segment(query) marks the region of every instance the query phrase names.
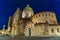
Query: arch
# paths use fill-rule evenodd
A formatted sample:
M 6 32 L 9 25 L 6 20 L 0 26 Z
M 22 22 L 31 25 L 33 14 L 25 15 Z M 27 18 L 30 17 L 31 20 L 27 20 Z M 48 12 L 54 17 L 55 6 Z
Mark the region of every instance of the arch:
M 48 23 L 47 19 L 46 22 L 47 23 Z
M 54 33 L 54 29 L 52 27 L 51 32 Z

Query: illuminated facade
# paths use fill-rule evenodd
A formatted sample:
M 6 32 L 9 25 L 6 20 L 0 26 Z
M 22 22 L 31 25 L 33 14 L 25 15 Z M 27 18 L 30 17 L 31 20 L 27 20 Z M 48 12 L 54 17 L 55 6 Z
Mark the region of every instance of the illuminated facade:
M 14 14 L 14 15 L 9 17 L 8 25 L 8 29 L 3 31 L 5 33 L 2 33 L 6 35 L 7 34 L 13 36 L 41 36 L 48 35 L 49 36 L 56 35 L 60 36 L 60 26 L 57 21 L 56 16 L 54 12 L 48 12 L 50 11 L 45 12 L 41 12 L 37 13 L 34 14 L 34 12 L 32 8 L 28 5 L 26 5 L 28 6 L 24 8 L 22 12 L 19 7 L 18 9 L 17 7 L 17 9 Z

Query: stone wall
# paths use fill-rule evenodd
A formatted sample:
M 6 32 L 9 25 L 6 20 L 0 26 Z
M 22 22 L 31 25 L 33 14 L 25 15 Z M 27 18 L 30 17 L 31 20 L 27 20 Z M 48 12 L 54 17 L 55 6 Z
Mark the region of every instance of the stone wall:
M 42 36 L 46 35 L 53 36 L 51 35 L 55 36 L 54 35 L 60 36 L 60 25 L 52 25 L 46 24 L 48 25 L 44 24 L 37 24 L 33 26 L 32 25 L 34 24 L 28 24 L 25 29 L 25 33 L 24 31 L 25 36 L 29 36 L 29 33 L 32 35 L 30 36 Z M 30 29 L 31 32 L 29 32 L 29 31 L 29 27 L 31 30 Z
M 32 18 L 32 22 L 35 23 L 45 23 L 46 21 L 50 24 L 57 24 L 57 21 L 55 13 L 51 12 L 42 12 L 35 14 Z

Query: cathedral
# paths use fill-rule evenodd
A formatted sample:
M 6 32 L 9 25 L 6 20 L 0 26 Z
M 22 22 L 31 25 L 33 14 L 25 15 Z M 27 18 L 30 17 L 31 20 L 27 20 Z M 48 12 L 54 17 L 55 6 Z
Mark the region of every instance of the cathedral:
M 56 16 L 54 12 L 46 11 L 42 12 L 34 13 L 33 9 L 28 5 L 23 9 L 23 11 L 20 10 L 20 8 L 17 8 L 17 9 L 14 14 L 14 15 L 9 17 L 8 25 L 8 29 L 6 30 L 3 28 L 2 32 L 1 30 L 0 33 L 2 33 L 4 35 L 18 36 L 56 36 L 54 35 L 59 36 L 60 36 L 60 25 L 58 24 Z

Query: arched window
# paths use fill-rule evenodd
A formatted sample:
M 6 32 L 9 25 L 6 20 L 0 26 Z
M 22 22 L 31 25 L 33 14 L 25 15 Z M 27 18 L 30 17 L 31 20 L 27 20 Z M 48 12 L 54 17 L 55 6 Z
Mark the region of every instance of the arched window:
M 40 18 L 40 15 L 39 16 Z
M 57 32 L 59 32 L 59 29 L 57 27 Z
M 48 15 L 46 14 L 45 14 L 46 16 Z
M 47 20 L 46 23 L 48 23 Z
M 52 17 L 54 16 L 52 15 L 51 15 Z
M 54 32 L 53 27 L 51 30 L 53 34 Z

